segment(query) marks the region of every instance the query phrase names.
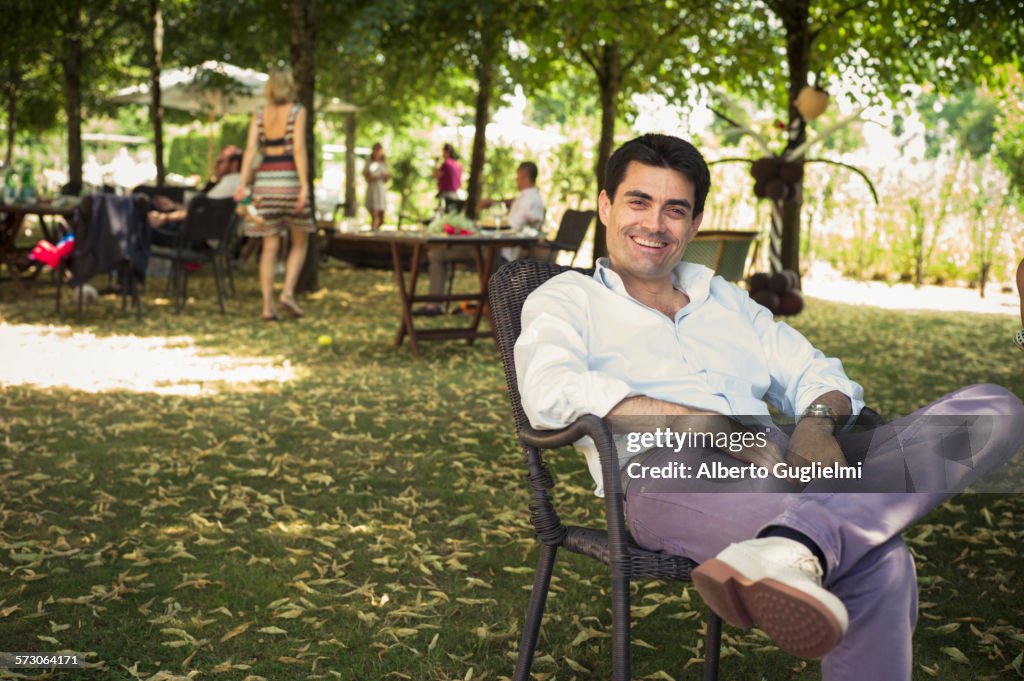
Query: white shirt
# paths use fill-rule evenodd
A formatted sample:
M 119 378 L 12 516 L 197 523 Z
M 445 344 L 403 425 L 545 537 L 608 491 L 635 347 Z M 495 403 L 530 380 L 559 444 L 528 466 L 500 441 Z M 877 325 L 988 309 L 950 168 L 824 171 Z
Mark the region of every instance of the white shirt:
M 207 197 L 213 199 L 232 198 L 240 183 L 240 173 L 230 173 L 225 175 L 212 187 L 206 193 Z
M 514 230 L 519 230 L 525 227 L 539 228 L 543 223 L 545 215 L 545 206 L 541 195 L 537 187 L 529 187 L 522 190 L 518 196 L 513 200 L 509 208 L 508 223 Z
M 587 413 L 603 417 L 625 397 L 644 396 L 728 415 L 769 415 L 765 399 L 786 414 L 799 414 L 819 396 L 834 389 L 850 397 L 854 415 L 863 407 L 863 389 L 845 375 L 840 360 L 826 357 L 789 325 L 774 321 L 772 313 L 749 298 L 748 294 L 701 265 L 682 262 L 672 271 L 673 285 L 691 299 L 672 319 L 630 297 L 619 276 L 601 258 L 592 277 L 569 271 L 551 279 L 528 296 L 522 311 L 522 331 L 515 347 L 517 377 L 524 410 L 532 425 L 543 430 L 561 428 Z M 597 449 L 586 437 L 575 445 L 584 452 L 599 496 L 604 495 Z M 619 447 L 620 466 L 633 456 Z

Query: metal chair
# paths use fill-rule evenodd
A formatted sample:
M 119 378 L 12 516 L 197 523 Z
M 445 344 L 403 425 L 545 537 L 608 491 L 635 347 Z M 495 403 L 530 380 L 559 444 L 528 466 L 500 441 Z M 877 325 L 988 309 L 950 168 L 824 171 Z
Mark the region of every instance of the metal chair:
M 531 257 L 553 263 L 561 251 L 568 251 L 574 253 L 570 265 L 574 262 L 591 223 L 596 215 L 595 211 L 591 210 L 581 211 L 569 209 L 563 214 L 558 230 L 554 239 L 544 241 L 532 249 Z
M 187 288 L 189 269 L 187 265 L 209 263 L 213 270 L 220 313 L 225 313 L 224 298 L 229 286 L 234 291 L 233 278 L 229 261 L 237 223 L 236 204 L 232 198 L 211 199 L 200 193 L 189 203 L 183 228 L 174 247 L 156 246 L 151 248 L 150 257 L 161 257 L 172 261 L 171 285 L 175 298 L 175 312 L 180 313 L 187 300 Z M 204 248 L 195 248 L 195 244 L 204 244 Z M 215 247 L 208 245 L 216 241 Z
M 120 289 L 122 310 L 126 309 L 130 297 L 137 319 L 142 320 L 140 285 L 144 279 L 149 249 L 149 231 L 144 219 L 150 205 L 148 196 L 119 197 L 111 194 L 98 193 L 84 197 L 77 208 L 74 221 L 75 247 L 68 259 L 60 263 L 56 271 L 55 309 L 58 314 L 61 308 L 62 286 L 67 278 L 74 287 L 84 286 L 94 275 L 116 273 Z M 106 230 L 96 218 L 99 212 L 105 210 L 120 215 L 123 219 L 106 223 Z M 83 315 L 84 294 L 79 293 L 77 303 L 77 315 L 80 322 Z

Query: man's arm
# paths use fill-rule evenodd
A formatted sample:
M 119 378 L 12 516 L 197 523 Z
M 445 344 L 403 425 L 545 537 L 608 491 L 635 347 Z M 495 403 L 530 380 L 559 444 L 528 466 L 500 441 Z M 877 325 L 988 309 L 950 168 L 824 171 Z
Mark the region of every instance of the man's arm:
M 833 463 L 846 465 L 846 459 L 835 437 L 836 426 L 845 422 L 851 416 L 851 399 L 838 391 L 831 391 L 818 397 L 811 403 L 829 406 L 837 416 L 838 422 L 827 416 L 801 416 L 790 439 L 786 458 L 790 465 L 801 467 L 817 462 L 827 466 Z

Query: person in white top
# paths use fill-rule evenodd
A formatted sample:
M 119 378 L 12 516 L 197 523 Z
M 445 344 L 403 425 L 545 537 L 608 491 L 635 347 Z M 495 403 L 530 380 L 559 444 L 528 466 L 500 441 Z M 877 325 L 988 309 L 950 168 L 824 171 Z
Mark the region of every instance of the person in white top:
M 526 228 L 539 229 L 543 224 L 546 211 L 542 196 L 536 185 L 538 174 L 537 165 L 529 160 L 519 164 L 516 173 L 516 183 L 519 193 L 514 199 L 482 199 L 478 205 L 480 209 L 486 209 L 498 203 L 504 203 L 509 211 L 505 221 L 513 230 L 520 231 Z M 429 291 L 431 295 L 443 295 L 446 282 L 453 262 L 473 263 L 472 251 L 466 247 L 452 246 L 453 247 L 431 249 L 428 253 L 429 263 Z M 436 315 L 441 313 L 441 307 L 436 304 L 428 304 L 414 310 L 412 314 L 423 315 Z M 502 249 L 502 256 L 512 260 L 520 254 L 514 249 Z
M 702 564 L 693 572 L 694 585 L 712 610 L 737 627 L 759 626 L 784 650 L 802 657 L 821 657 L 823 678 L 909 681 L 917 595 L 913 559 L 899 532 L 953 494 L 1013 457 L 1024 445 L 1024 406 L 1018 397 L 996 385 L 969 386 L 945 396 L 913 414 L 871 432 L 850 431 L 849 423 L 863 407 L 863 389 L 846 375 L 839 360 L 828 358 L 741 290 L 699 265 L 679 262 L 700 226 L 711 177 L 702 155 L 687 141 L 664 135 L 645 135 L 621 146 L 610 159 L 598 211 L 606 227 L 609 258 L 600 260 L 592 277 L 571 271 L 554 277 L 529 296 L 522 310 L 522 331 L 514 351 L 522 406 L 534 428 L 562 428 L 587 412 L 602 417 L 682 417 L 717 434 L 751 436 L 740 444 L 639 443 L 629 431 L 619 446 L 628 530 L 639 545 L 691 558 Z M 851 489 L 889 494 L 834 493 L 851 490 L 848 480 L 814 479 L 801 494 L 788 476 L 841 467 L 864 473 Z M 787 415 L 803 415 L 788 435 L 770 423 L 766 401 Z M 702 465 L 727 472 L 718 480 L 692 480 Z M 589 443 L 578 443 L 591 460 L 590 467 L 601 493 L 601 476 Z M 660 478 L 660 471 L 684 471 L 677 479 Z M 750 417 L 760 428 L 739 426 L 741 417 Z
M 391 176 L 391 172 L 381 142 L 373 145 L 370 158 L 368 159 L 363 171 L 363 176 L 367 183 L 366 196 L 366 206 L 371 215 L 371 230 L 376 231 L 382 226 L 387 205 L 387 183 Z

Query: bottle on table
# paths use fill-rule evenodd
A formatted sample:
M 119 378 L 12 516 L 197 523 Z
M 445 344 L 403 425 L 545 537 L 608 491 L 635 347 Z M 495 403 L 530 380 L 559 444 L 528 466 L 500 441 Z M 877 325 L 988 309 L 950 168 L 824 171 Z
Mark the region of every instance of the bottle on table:
M 33 170 L 31 163 L 25 163 L 22 170 L 21 180 L 20 199 L 26 203 L 30 203 L 36 199 L 36 192 L 34 183 Z

